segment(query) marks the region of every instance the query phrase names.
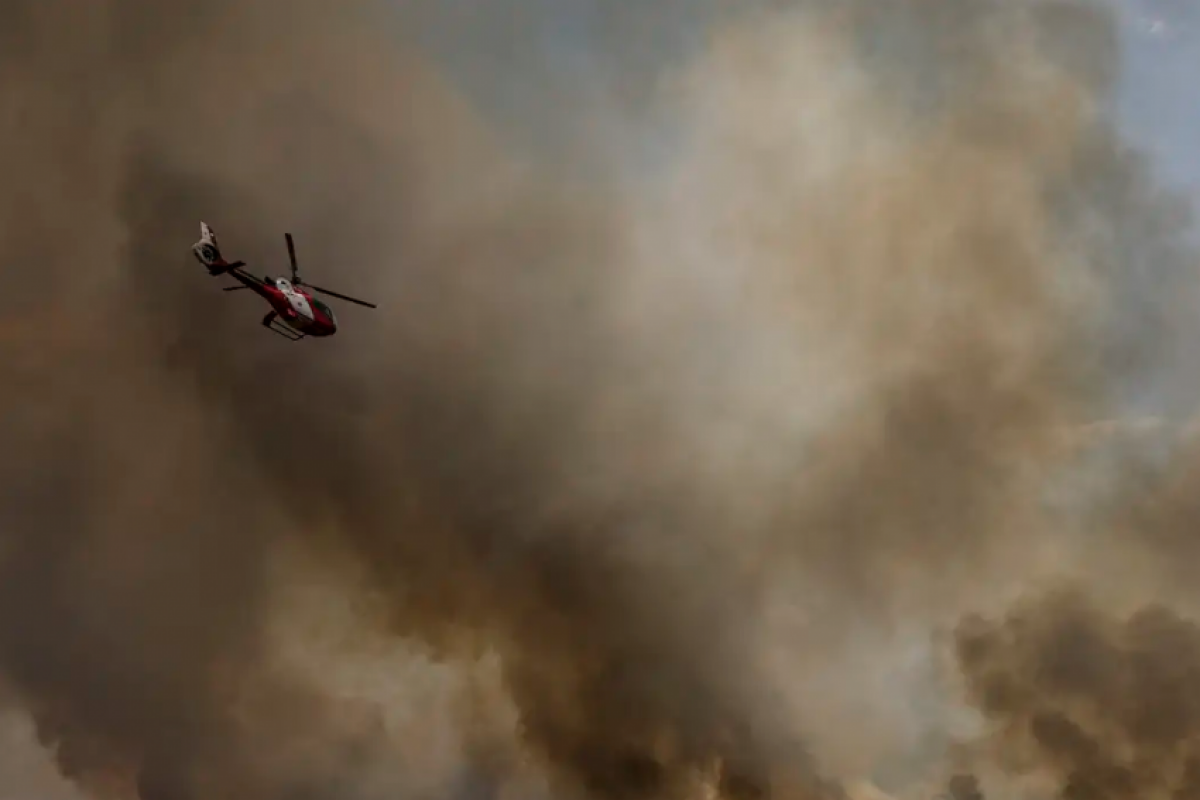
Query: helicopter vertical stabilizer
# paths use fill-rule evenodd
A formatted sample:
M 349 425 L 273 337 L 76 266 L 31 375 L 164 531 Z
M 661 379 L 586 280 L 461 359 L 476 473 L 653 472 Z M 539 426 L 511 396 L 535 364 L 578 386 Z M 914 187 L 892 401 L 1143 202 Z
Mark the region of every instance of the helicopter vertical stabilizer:
M 201 238 L 192 247 L 193 253 L 200 262 L 206 266 L 210 274 L 214 276 L 227 272 L 232 269 L 246 265 L 241 261 L 230 263 L 225 260 L 220 251 L 216 234 L 206 222 L 200 221 Z

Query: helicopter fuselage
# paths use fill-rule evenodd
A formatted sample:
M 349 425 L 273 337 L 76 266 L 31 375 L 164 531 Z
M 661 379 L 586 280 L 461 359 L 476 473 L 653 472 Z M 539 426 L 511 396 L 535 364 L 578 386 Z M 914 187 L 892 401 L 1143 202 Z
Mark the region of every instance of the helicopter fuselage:
M 241 285 L 228 287 L 223 290 L 249 289 L 266 300 L 272 309 L 262 320 L 263 326 L 292 340 L 313 337 L 327 337 L 337 332 L 338 322 L 331 308 L 313 295 L 314 291 L 370 308 L 376 308 L 375 304 L 307 283 L 299 278 L 293 240 L 290 233 L 285 234 L 291 266 L 292 280 L 267 276 L 259 277 L 245 270 L 245 261 L 227 262 L 221 254 L 215 232 L 205 222 L 200 221 L 201 237 L 192 247 L 193 254 L 206 268 L 210 276 L 229 275 Z
M 264 298 L 271 306 L 278 320 L 294 330 L 307 336 L 320 337 L 333 335 L 337 330 L 337 321 L 330 307 L 284 278 L 258 277 L 236 267 L 227 273 Z

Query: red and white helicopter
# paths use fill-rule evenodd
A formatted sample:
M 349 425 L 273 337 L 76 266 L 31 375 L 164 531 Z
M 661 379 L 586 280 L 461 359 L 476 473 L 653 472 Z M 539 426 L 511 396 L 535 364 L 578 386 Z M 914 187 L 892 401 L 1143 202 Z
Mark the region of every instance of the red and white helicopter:
M 227 274 L 239 281 L 240 285 L 227 287 L 223 291 L 250 289 L 267 301 L 272 309 L 262 320 L 263 326 L 291 340 L 298 341 L 306 336 L 327 337 L 336 333 L 338 325 L 335 315 L 328 306 L 313 296 L 308 289 L 371 308 L 377 308 L 376 305 L 303 282 L 299 277 L 293 240 L 290 233 L 285 234 L 291 266 L 291 280 L 266 276 L 260 278 L 244 270 L 245 261 L 227 262 L 221 254 L 215 233 L 203 220 L 200 224 L 201 239 L 192 246 L 193 253 L 200 262 L 205 265 L 212 276 Z

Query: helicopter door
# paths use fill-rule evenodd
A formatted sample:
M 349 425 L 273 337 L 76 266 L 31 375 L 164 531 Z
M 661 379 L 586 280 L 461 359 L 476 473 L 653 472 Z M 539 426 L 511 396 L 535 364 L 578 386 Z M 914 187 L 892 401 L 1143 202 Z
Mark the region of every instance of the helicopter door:
M 307 298 L 295 290 L 287 280 L 281 278 L 276 280 L 276 284 L 280 291 L 284 294 L 292 308 L 301 316 L 310 320 L 314 318 L 313 312 Z

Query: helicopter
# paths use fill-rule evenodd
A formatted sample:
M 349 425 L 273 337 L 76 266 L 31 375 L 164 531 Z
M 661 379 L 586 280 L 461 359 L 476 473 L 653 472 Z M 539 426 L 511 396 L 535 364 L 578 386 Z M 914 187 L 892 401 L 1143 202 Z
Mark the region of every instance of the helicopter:
M 192 247 L 193 253 L 213 277 L 225 274 L 236 279 L 240 285 L 225 287 L 223 291 L 250 289 L 270 303 L 271 310 L 262 320 L 263 326 L 289 340 L 297 341 L 306 337 L 329 337 L 338 331 L 337 318 L 328 306 L 311 293 L 317 292 L 370 308 L 378 308 L 374 304 L 304 282 L 299 276 L 293 236 L 289 233 L 284 233 L 291 266 L 291 279 L 255 276 L 243 269 L 247 264 L 243 261 L 226 262 L 220 250 L 216 234 L 208 224 L 200 221 L 201 238 Z

